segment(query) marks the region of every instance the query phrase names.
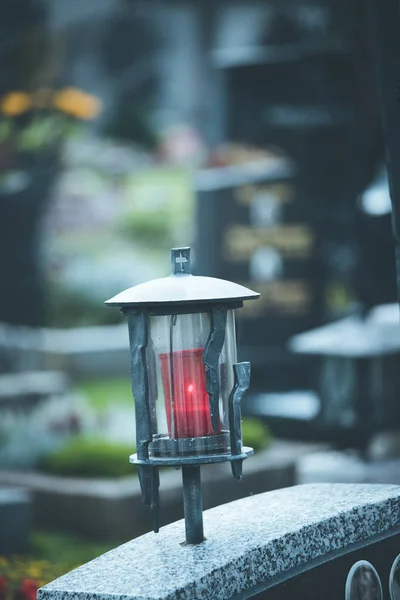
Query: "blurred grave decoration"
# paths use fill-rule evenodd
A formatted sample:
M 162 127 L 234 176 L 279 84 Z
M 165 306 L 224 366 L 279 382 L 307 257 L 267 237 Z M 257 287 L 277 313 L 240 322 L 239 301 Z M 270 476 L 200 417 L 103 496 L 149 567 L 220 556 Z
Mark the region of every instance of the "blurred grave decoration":
M 128 359 L 127 348 L 127 333 L 124 326 L 79 328 L 60 330 L 22 327 L 0 324 L 0 468 L 22 467 L 27 468 L 37 468 L 44 458 L 71 443 L 88 439 L 101 439 L 105 451 L 110 452 L 110 444 L 135 444 L 132 426 L 134 416 L 129 381 L 124 385 L 121 375 L 125 373 Z M 96 393 L 89 392 L 82 381 L 97 381 Z M 103 403 L 99 409 L 92 396 L 97 400 L 102 395 Z M 129 399 L 129 405 L 124 400 L 126 395 Z
M 71 87 L 67 87 L 58 90 L 54 90 L 45 88 L 30 92 L 18 90 L 9 92 L 0 97 L 0 130 L 2 187 L 13 189 L 13 184 L 8 182 L 7 176 L 9 172 L 28 170 L 35 166 L 35 158 L 59 148 L 60 144 L 75 131 L 74 125 L 80 121 L 96 118 L 102 109 L 99 99 L 79 89 Z
M 0 600 L 36 600 L 36 594 L 39 587 L 50 581 L 55 577 L 59 576 L 67 570 L 68 565 L 50 562 L 50 561 L 31 558 L 23 556 L 16 555 L 14 556 L 0 556 Z
M 358 449 L 369 452 L 378 434 L 391 439 L 400 428 L 400 406 L 398 400 L 400 389 L 400 378 L 398 366 L 400 347 L 399 313 L 397 303 L 374 308 L 365 317 L 357 316 L 348 317 L 322 327 L 294 336 L 290 341 L 290 349 L 295 353 L 313 357 L 313 384 L 312 389 L 280 394 L 257 394 L 245 406 L 249 413 L 265 420 L 275 434 L 286 437 L 332 441 L 337 447 Z M 389 443 L 385 452 L 398 455 L 399 447 Z
M 156 113 L 157 79 L 160 73 L 159 41 L 154 31 L 154 14 L 150 18 L 132 4 L 119 2 L 110 10 L 103 28 L 87 43 L 93 50 L 76 50 L 73 59 L 88 70 L 96 82 L 100 72 L 104 93 L 104 110 L 93 131 L 82 139 L 69 139 L 65 145 L 63 171 L 58 179 L 49 216 L 45 255 L 49 299 L 48 325 L 65 326 L 117 323 L 120 315 L 102 312 L 99 301 L 103 296 L 111 295 L 118 289 L 159 275 L 159 258 L 164 250 L 181 242 L 180 234 L 185 231 L 185 243 L 192 242 L 192 194 L 189 168 L 203 160 L 204 145 L 198 132 L 182 117 L 164 122 Z M 134 281 L 128 278 L 134 260 Z M 71 31 L 71 40 L 78 36 L 77 31 Z
M 187 166 L 192 168 L 202 166 L 207 159 L 207 153 L 204 141 L 198 132 L 192 127 L 185 123 L 181 123 L 167 128 L 161 133 L 157 151 L 161 161 L 173 165 Z
M 52 36 L 50 30 L 50 18 L 48 4 L 39 0 L 7 0 L 0 5 L 0 65 L 2 72 L 2 82 L 0 88 L 0 321 L 17 324 L 22 323 L 34 326 L 43 325 L 45 316 L 44 275 L 41 260 L 41 246 L 42 222 L 50 202 L 52 189 L 61 168 L 63 141 L 73 133 L 74 125 L 79 121 L 93 118 L 99 114 L 100 104 L 98 99 L 79 89 L 60 85 L 64 78 L 60 74 L 59 60 L 62 43 L 60 36 Z
M 70 24 L 65 33 L 68 50 L 62 58 L 62 68 L 86 75 L 93 89 L 101 89 L 104 109 L 92 127 L 82 137 L 69 137 L 63 145 L 63 167 L 53 188 L 52 203 L 45 224 L 43 259 L 46 274 L 47 302 L 46 326 L 66 327 L 115 324 L 119 322 L 120 314 L 102 310 L 99 299 L 114 294 L 116 290 L 159 275 L 160 256 L 164 250 L 181 242 L 180 233 L 185 232 L 185 243 L 192 242 L 192 195 L 189 168 L 201 161 L 204 151 L 200 134 L 182 117 L 164 122 L 155 109 L 163 56 L 162 39 L 155 23 L 155 13 L 148 14 L 134 3 L 119 2 L 96 14 L 96 19 L 86 22 L 87 6 L 74 7 L 76 22 Z M 133 265 L 134 281 L 129 275 Z
M 44 306 L 42 274 L 39 262 L 41 226 L 61 164 L 63 146 L 67 138 L 77 132 L 78 122 L 94 118 L 99 114 L 101 105 L 98 99 L 78 89 L 66 88 L 58 90 L 40 89 L 30 93 L 23 91 L 11 91 L 0 97 L 0 209 L 2 217 L 0 227 L 0 260 L 1 284 L 0 321 L 35 325 L 44 324 Z M 24 302 L 27 294 L 30 298 L 28 305 Z
M 262 291 L 262 298 L 257 306 L 245 308 L 239 322 L 240 351 L 251 358 L 254 365 L 254 388 L 260 387 L 259 369 L 268 362 L 272 369 L 269 385 L 277 385 L 277 367 L 284 359 L 286 352 L 282 345 L 282 336 L 287 336 L 292 328 L 300 328 L 310 322 L 317 309 L 312 293 L 312 270 L 315 236 L 309 225 L 301 221 L 291 220 L 285 223 L 285 215 L 296 205 L 292 182 L 296 169 L 283 151 L 276 148 L 265 149 L 243 144 L 230 144 L 219 147 L 210 157 L 210 167 L 199 172 L 196 177 L 198 229 L 198 242 L 204 249 L 198 267 L 199 271 L 208 275 L 238 280 L 244 285 L 250 285 L 250 281 Z M 260 326 L 260 317 L 265 321 L 265 328 Z M 290 359 L 286 359 L 287 368 Z
M 349 317 L 318 329 L 297 335 L 290 341 L 289 346 L 296 355 L 311 357 L 313 361 L 311 389 L 277 394 L 260 394 L 253 398 L 246 407 L 250 414 L 262 415 L 277 435 L 332 441 L 338 445 L 368 449 L 369 454 L 398 455 L 399 446 L 393 442 L 400 426 L 400 415 L 397 399 L 400 385 L 397 364 L 400 345 L 398 330 L 398 309 L 396 304 L 377 306 L 381 303 L 394 301 L 396 297 L 395 262 L 394 244 L 391 233 L 391 207 L 386 169 L 382 168 L 358 199 L 358 218 L 357 243 L 358 264 L 353 283 L 359 302 L 358 316 Z M 342 279 L 327 281 L 325 302 L 338 317 L 347 300 L 343 285 L 346 280 L 344 272 Z M 331 260 L 346 262 L 346 256 L 332 248 Z
M 149 276 L 158 277 L 161 272 L 161 257 L 163 252 L 183 239 L 188 243 L 193 239 L 193 211 L 191 173 L 185 168 L 154 163 L 154 158 L 137 148 L 105 140 L 87 138 L 79 142 L 72 140 L 66 144 L 67 156 L 66 168 L 60 176 L 54 191 L 54 198 L 46 226 L 48 232 L 44 255 L 47 277 L 48 295 L 48 325 L 55 327 L 71 327 L 114 324 L 120 323 L 120 314 L 102 310 L 100 300 L 117 289 L 142 282 Z
M 391 221 L 392 215 L 386 167 L 380 166 L 370 184 L 359 195 L 357 199 L 355 219 L 354 238 L 343 245 L 336 240 L 324 243 L 322 247 L 324 264 L 330 265 L 324 288 L 324 302 L 327 308 L 327 313 L 331 319 L 339 318 L 350 311 L 365 314 L 375 306 L 396 301 L 395 255 Z

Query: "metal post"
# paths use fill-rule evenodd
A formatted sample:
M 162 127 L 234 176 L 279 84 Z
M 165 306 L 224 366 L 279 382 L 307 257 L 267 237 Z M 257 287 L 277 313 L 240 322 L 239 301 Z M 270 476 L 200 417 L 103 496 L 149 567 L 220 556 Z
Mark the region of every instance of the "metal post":
M 200 469 L 199 465 L 182 466 L 183 492 L 186 539 L 186 544 L 198 544 L 204 541 L 202 506 L 201 477 Z

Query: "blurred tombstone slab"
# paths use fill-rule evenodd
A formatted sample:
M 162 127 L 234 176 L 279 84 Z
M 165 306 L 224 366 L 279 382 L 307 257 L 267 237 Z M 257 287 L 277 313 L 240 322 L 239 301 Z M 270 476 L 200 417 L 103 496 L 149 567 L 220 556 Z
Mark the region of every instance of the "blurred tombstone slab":
M 73 378 L 84 378 L 126 375 L 129 364 L 129 355 L 126 328 L 122 325 L 114 325 L 72 328 L 68 329 L 16 327 L 0 324 L 0 371 L 7 372 L 35 371 L 44 370 L 64 372 Z
M 73 379 L 79 379 L 126 375 L 129 364 L 129 352 L 127 348 L 127 333 L 123 324 L 119 325 L 100 326 L 72 328 L 67 330 L 57 329 L 50 329 L 44 330 L 44 348 L 46 364 L 52 368 L 65 370 Z
M 295 333 L 318 324 L 320 311 L 314 265 L 315 261 L 315 233 L 299 209 L 293 180 L 295 173 L 294 165 L 286 158 L 266 152 L 264 158 L 252 163 L 223 166 L 198 172 L 195 181 L 197 196 L 197 271 L 205 275 L 236 281 L 261 293 L 258 305 L 244 308 L 238 320 L 239 350 L 252 361 L 252 389 L 274 390 L 300 386 L 307 378 L 303 364 L 308 360 L 303 357 L 291 355 L 286 348 L 287 341 Z
M 280 392 L 256 392 L 248 396 L 246 403 L 243 410 L 243 415 L 257 418 L 267 423 L 273 435 L 282 439 L 295 440 L 300 440 L 313 443 L 315 450 L 319 451 L 319 445 L 314 442 L 328 441 L 315 426 L 321 410 L 321 401 L 317 393 L 312 389 L 300 389 Z
M 398 307 L 394 305 L 374 308 L 367 318 L 349 317 L 328 325 L 293 337 L 290 342 L 290 347 L 293 352 L 313 357 L 316 375 L 316 392 L 320 400 L 320 411 L 313 422 L 319 433 L 330 432 L 332 439 L 345 445 L 364 447 L 373 436 L 380 432 L 400 429 L 400 404 L 398 400 L 400 391 L 400 329 Z
M 290 355 L 286 344 L 292 335 L 323 324 L 325 318 L 343 316 L 355 298 L 368 306 L 388 300 L 386 290 L 383 294 L 382 272 L 372 274 L 359 268 L 360 245 L 367 244 L 369 250 L 377 246 L 377 235 L 370 223 L 360 241 L 359 212 L 356 200 L 367 184 L 364 175 L 354 170 L 354 150 L 343 146 L 343 140 L 352 138 L 358 146 L 357 156 L 368 171 L 368 150 L 375 145 L 372 123 L 379 123 L 380 118 L 374 83 L 364 74 L 371 69 L 372 60 L 366 10 L 356 11 L 352 3 L 340 1 L 335 3 L 245 3 L 238 8 L 234 3 L 223 3 L 214 14 L 214 34 L 204 36 L 210 43 L 214 89 L 209 89 L 214 139 L 224 146 L 211 157 L 210 164 L 229 165 L 230 172 L 247 169 L 251 173 L 246 181 L 215 177 L 214 187 L 197 185 L 199 271 L 207 275 L 238 281 L 262 293 L 258 305 L 244 310 L 240 320 L 240 344 L 253 366 L 252 389 L 261 392 L 286 391 L 309 385 L 312 376 L 309 355 Z M 262 175 L 255 173 L 251 161 L 263 159 L 264 148 L 271 148 L 269 165 L 265 159 Z M 288 164 L 287 157 L 296 168 L 279 172 L 276 164 Z M 357 98 L 360 88 L 370 104 Z M 355 40 L 352 30 L 356 25 L 360 34 Z M 355 129 L 360 133 L 355 139 L 352 133 Z M 332 91 L 321 95 L 322 89 Z
M 36 371 L 27 371 L 0 375 L 0 409 L 9 409 L 13 410 L 26 409 L 26 410 L 33 409 L 37 403 L 50 396 L 58 396 L 66 393 L 69 389 L 68 380 L 65 374 L 58 372 Z
M 43 358 L 41 329 L 22 326 L 11 325 L 6 323 L 0 323 L 0 373 L 4 373 L 39 370 L 43 368 Z
M 77 408 L 80 399 L 72 395 L 68 378 L 65 373 L 45 371 L 23 371 L 6 374 L 0 374 L 0 468 L 25 468 L 34 466 L 41 454 L 59 446 L 67 436 L 72 435 L 80 426 L 81 420 Z
M 0 488 L 0 555 L 23 554 L 29 551 L 29 538 L 31 518 L 31 506 L 29 494 L 26 490 L 11 488 Z
M 390 571 L 399 554 L 400 542 L 400 488 L 396 486 L 341 484 L 315 484 L 288 488 L 249 497 L 206 511 L 204 517 L 208 537 L 202 544 L 194 546 L 182 544 L 185 526 L 179 521 L 161 529 L 159 534 L 147 534 L 123 545 L 41 588 L 38 593 L 38 600 L 71 600 L 78 597 L 82 600 L 103 600 L 112 597 L 116 600 L 166 599 L 170 600 L 256 598 L 269 600 L 320 599 L 322 591 L 325 599 L 332 600 L 344 597 L 345 589 L 349 589 L 348 600 L 359 600 L 363 598 L 382 599 L 382 588 L 387 593 L 390 578 L 398 577 Z

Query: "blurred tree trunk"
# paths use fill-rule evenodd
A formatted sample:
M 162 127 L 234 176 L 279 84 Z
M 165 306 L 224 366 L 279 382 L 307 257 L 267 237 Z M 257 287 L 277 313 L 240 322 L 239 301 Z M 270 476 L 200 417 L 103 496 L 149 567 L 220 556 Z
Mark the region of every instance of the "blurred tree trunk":
M 36 326 L 44 324 L 44 298 L 43 275 L 40 263 L 40 238 L 42 219 L 49 202 L 51 188 L 57 172 L 57 160 L 53 153 L 49 156 L 42 153 L 25 156 L 16 149 L 2 146 L 0 160 L 0 322 Z M 42 0 L 0 0 L 0 96 L 13 91 L 33 91 L 47 85 L 46 59 L 48 52 L 48 37 L 46 25 L 46 9 Z
M 0 321 L 12 324 L 23 324 L 31 326 L 41 326 L 45 324 L 45 297 L 44 276 L 41 261 L 41 244 L 43 219 L 50 201 L 52 188 L 58 171 L 56 165 L 50 162 L 44 166 L 37 167 L 24 174 L 29 182 L 25 189 L 11 193 L 0 193 Z

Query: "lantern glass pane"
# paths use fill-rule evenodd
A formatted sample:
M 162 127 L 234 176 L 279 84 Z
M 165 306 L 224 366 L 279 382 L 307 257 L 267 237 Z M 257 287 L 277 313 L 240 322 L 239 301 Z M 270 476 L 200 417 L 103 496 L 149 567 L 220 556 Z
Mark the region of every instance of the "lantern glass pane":
M 202 454 L 227 453 L 229 449 L 228 399 L 233 386 L 233 364 L 236 360 L 236 346 L 233 311 L 229 311 L 228 315 L 225 342 L 219 361 L 220 391 L 218 429 L 214 431 L 211 421 L 209 398 L 206 387 L 206 372 L 203 360 L 204 350 L 210 333 L 211 321 L 211 313 L 204 313 L 151 316 L 150 321 L 150 338 L 148 348 L 149 381 L 150 401 L 153 429 L 153 441 L 149 446 L 150 456 L 190 456 Z

